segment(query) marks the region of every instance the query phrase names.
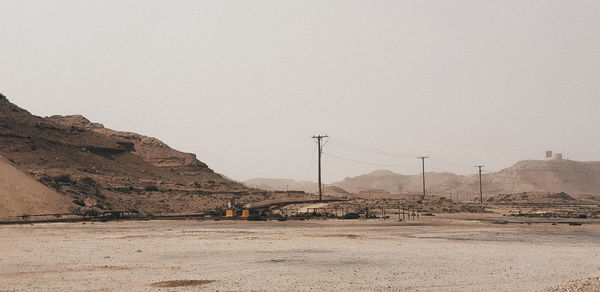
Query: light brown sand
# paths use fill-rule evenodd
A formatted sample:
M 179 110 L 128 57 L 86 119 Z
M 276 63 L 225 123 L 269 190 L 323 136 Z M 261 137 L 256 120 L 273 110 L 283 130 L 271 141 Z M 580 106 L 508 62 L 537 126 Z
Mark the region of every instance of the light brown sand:
M 92 291 L 403 291 L 543 291 L 575 280 L 596 277 L 600 274 L 600 225 L 571 226 L 563 225 L 500 225 L 425 217 L 421 222 L 411 226 L 393 221 L 356 221 L 256 222 L 168 221 L 50 224 L 14 226 L 0 226 L 0 291 L 64 291 L 69 290 Z
M 70 212 L 69 207 L 75 206 L 67 196 L 58 193 L 50 189 L 24 173 L 0 155 L 0 221 L 7 221 L 13 220 L 13 216 L 44 214 L 66 213 Z

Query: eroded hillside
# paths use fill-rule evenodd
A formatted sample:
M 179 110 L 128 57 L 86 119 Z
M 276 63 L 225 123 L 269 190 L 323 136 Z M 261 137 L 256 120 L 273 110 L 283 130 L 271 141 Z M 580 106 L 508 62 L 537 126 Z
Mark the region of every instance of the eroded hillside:
M 48 118 L 35 116 L 11 103 L 4 96 L 0 96 L 0 154 L 17 166 L 20 170 L 67 197 L 82 207 L 103 210 L 135 210 L 147 213 L 189 212 L 225 205 L 228 198 L 235 198 L 241 202 L 259 200 L 266 194 L 225 178 L 212 170 L 192 154 L 176 151 L 157 139 L 133 133 L 119 132 L 104 128 L 101 124 L 92 123 L 81 116 L 55 116 Z

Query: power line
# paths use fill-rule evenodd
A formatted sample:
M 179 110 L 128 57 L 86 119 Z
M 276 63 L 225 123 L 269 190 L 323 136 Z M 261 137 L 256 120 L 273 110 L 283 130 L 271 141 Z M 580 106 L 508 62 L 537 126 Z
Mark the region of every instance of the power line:
M 466 170 L 467 169 L 471 169 L 472 166 L 470 165 L 464 165 L 460 164 L 447 160 L 444 159 L 436 156 L 436 161 L 439 161 L 445 164 L 453 166 L 455 168 L 461 168 Z
M 357 160 L 352 159 L 332 154 L 331 154 L 327 152 L 323 152 L 324 155 L 351 162 L 368 165 L 386 167 L 400 167 L 404 168 L 409 167 L 413 167 L 416 165 L 403 165 L 385 164 L 375 163 Z
M 311 169 L 312 169 L 313 161 L 317 148 L 317 145 L 315 144 L 313 151 L 310 158 L 308 168 L 306 170 L 304 174 L 304 180 L 306 180 L 308 179 L 308 175 Z
M 338 138 L 329 138 L 334 142 L 341 143 L 339 144 L 335 144 L 337 145 L 359 151 L 367 152 L 367 153 L 385 156 L 398 157 L 406 158 L 407 157 L 413 157 L 414 155 L 401 154 L 387 151 L 374 148 L 366 146 L 359 145 L 354 143 L 342 140 Z
M 441 172 L 453 173 L 452 171 L 448 170 L 441 169 L 430 166 L 429 167 L 430 169 Z

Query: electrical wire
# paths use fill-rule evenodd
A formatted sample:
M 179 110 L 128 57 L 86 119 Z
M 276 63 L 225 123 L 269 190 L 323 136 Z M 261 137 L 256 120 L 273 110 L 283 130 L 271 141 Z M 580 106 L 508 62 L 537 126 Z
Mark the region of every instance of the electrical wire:
M 342 140 L 338 138 L 330 138 L 332 137 L 328 138 L 334 142 L 338 142 L 334 145 L 336 145 L 344 147 L 358 151 L 366 152 L 367 153 L 385 156 L 398 157 L 404 158 L 409 157 L 415 157 L 418 155 L 413 155 L 401 154 L 387 151 L 381 150 L 375 148 L 364 146 L 359 145 L 354 143 Z
M 304 176 L 304 180 L 307 180 L 309 175 L 309 173 L 312 168 L 313 162 L 317 148 L 319 147 L 317 145 L 316 142 L 313 148 L 313 150 L 309 163 L 309 165 L 306 171 Z
M 405 168 L 412 167 L 416 167 L 419 165 L 403 165 L 385 164 L 369 162 L 351 159 L 337 155 L 331 154 L 327 152 L 322 152 L 324 155 L 335 158 L 343 160 L 360 164 L 371 165 L 371 166 L 392 167 L 396 167 Z

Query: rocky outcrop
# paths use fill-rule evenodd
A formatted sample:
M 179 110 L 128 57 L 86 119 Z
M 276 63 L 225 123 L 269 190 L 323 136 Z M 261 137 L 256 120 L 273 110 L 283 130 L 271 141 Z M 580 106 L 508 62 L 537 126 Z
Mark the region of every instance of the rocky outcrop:
M 201 168 L 207 168 L 207 165 L 199 161 L 194 154 L 177 151 L 173 149 L 158 139 L 134 133 L 117 131 L 105 128 L 102 124 L 97 123 L 93 123 L 81 115 L 72 115 L 70 116 L 53 116 L 46 119 L 63 126 L 92 131 L 131 145 L 133 146 L 132 153 L 141 158 L 145 161 L 157 167 L 162 167 L 171 168 L 176 167 Z
M 217 174 L 192 154 L 177 151 L 157 139 L 133 133 L 115 131 L 107 128 L 100 124 L 91 122 L 82 116 L 57 116 L 46 118 L 35 116 L 11 103 L 5 98 L 0 98 L 0 154 L 14 163 L 17 168 L 54 190 L 80 203 L 83 207 L 116 210 L 134 210 L 150 213 L 181 212 L 191 212 L 206 208 L 225 205 L 228 196 L 244 196 L 240 201 L 253 198 L 250 194 L 253 190 Z

